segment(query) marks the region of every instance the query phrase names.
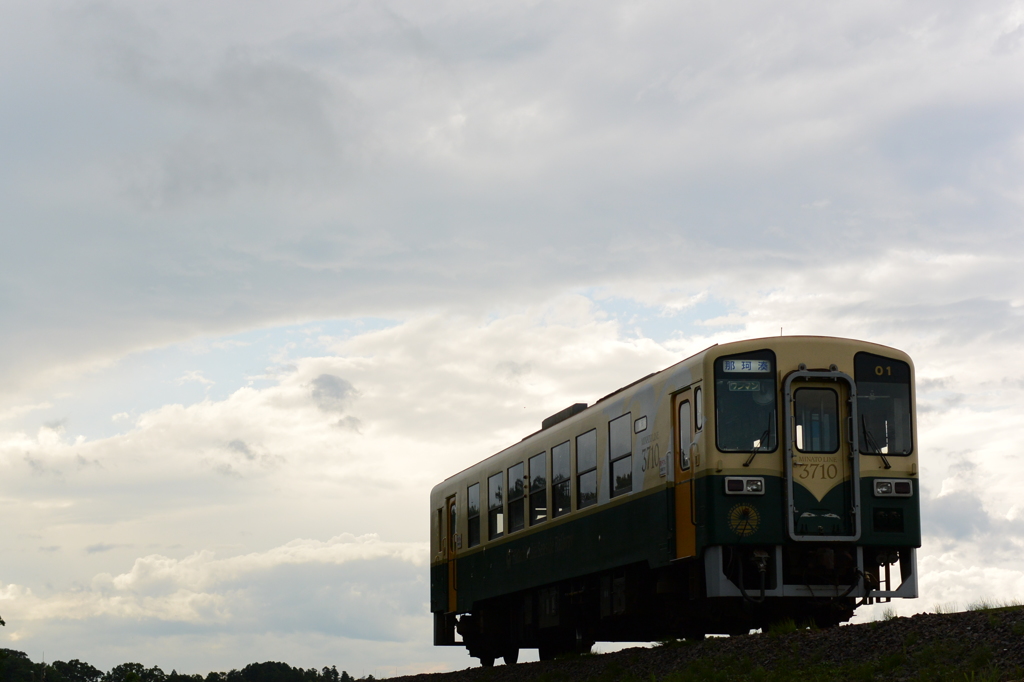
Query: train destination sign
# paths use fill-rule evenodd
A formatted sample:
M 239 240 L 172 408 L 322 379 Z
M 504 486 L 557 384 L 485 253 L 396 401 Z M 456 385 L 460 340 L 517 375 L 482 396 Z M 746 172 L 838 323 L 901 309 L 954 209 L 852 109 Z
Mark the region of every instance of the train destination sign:
M 723 360 L 723 371 L 728 372 L 763 373 L 771 372 L 771 360 L 752 359 L 748 360 L 740 358 L 741 359 L 731 359 Z

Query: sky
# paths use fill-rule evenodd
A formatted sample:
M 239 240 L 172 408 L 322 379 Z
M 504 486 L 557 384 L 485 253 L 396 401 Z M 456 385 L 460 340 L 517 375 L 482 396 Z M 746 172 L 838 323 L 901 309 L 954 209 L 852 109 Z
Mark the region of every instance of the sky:
M 428 598 L 428 492 L 436 482 L 533 432 L 543 418 L 576 401 L 588 402 L 715 343 L 784 333 L 847 336 L 898 347 L 916 359 L 924 526 L 919 599 L 891 605 L 902 614 L 1024 597 L 1024 467 L 1019 448 L 1024 422 L 1024 2 L 709 2 L 387 1 L 5 0 L 0 5 L 0 502 L 5 532 L 0 543 L 0 644 L 48 661 L 78 658 L 104 669 L 126 661 L 203 674 L 266 659 L 380 676 L 460 668 L 475 663 L 462 649 L 432 648 Z

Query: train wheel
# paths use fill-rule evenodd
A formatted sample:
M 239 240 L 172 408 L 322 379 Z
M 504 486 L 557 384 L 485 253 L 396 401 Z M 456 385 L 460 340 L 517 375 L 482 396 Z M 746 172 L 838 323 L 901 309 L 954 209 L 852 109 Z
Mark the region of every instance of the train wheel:
M 578 654 L 590 654 L 595 643 L 595 640 L 589 638 L 581 627 L 577 627 L 575 635 L 575 645 L 574 643 L 573 651 Z
M 514 665 L 517 663 L 519 655 L 519 648 L 516 646 L 510 645 L 506 650 L 505 654 L 503 655 L 503 659 L 506 665 Z
M 557 647 L 549 645 L 547 646 L 543 645 L 539 647 L 538 652 L 539 660 L 546 661 L 554 660 L 559 652 Z
M 480 666 L 485 668 L 489 668 L 494 666 L 495 658 L 493 655 L 483 655 L 479 657 Z

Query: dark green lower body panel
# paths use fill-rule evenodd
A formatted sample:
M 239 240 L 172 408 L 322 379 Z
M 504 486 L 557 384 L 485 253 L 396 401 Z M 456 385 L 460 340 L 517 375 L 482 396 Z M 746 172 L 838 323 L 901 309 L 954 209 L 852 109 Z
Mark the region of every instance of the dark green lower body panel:
M 782 477 L 764 477 L 765 495 L 725 495 L 725 476 L 702 476 L 695 481 L 697 496 L 697 548 L 712 545 L 777 545 L 786 543 L 786 531 L 783 512 L 785 496 Z
M 453 586 L 447 563 L 431 566 L 431 608 L 435 615 L 435 644 L 464 646 L 484 663 L 502 655 L 514 659 L 520 648 L 538 648 L 542 659 L 563 651 L 586 650 L 593 641 L 640 641 L 716 633 L 735 634 L 783 620 L 812 621 L 823 627 L 849 620 L 857 604 L 855 590 L 878 589 L 891 572 L 894 586 L 909 575 L 915 548 L 920 546 L 919 492 L 908 498 L 874 498 L 874 479 L 861 480 L 862 537 L 859 541 L 799 542 L 788 537 L 785 479 L 765 476 L 765 495 L 725 495 L 725 476 L 706 476 L 694 481 L 697 517 L 697 557 L 675 561 L 675 490 L 669 487 L 644 495 L 630 497 L 557 522 L 551 521 L 477 548 L 460 550 Z M 816 508 L 831 510 L 853 503 L 826 497 Z M 449 587 L 456 588 L 457 608 L 449 614 Z
M 783 545 L 795 542 L 788 537 L 785 479 L 778 477 L 765 477 L 765 495 L 725 495 L 725 476 L 706 476 L 695 480 L 697 520 L 697 546 L 720 545 Z M 920 497 L 919 483 L 915 478 L 912 497 L 874 497 L 874 478 L 862 478 L 860 482 L 861 536 L 856 544 L 899 547 L 921 547 Z M 819 502 L 798 484 L 795 488 L 795 503 L 798 510 L 819 513 L 817 518 L 828 518 L 833 525 L 823 526 L 824 535 L 853 534 L 854 525 L 849 510 L 853 505 L 848 486 L 837 486 Z M 818 528 L 802 528 L 796 523 L 797 529 L 813 534 Z M 839 519 L 824 517 L 826 513 L 834 513 Z
M 458 611 L 469 612 L 476 602 L 636 563 L 645 563 L 651 567 L 665 566 L 673 557 L 673 490 L 665 489 L 620 503 L 568 522 L 532 529 L 528 534 L 514 535 L 458 559 L 457 576 Z
M 446 563 L 441 563 L 430 566 L 431 604 L 431 611 L 436 613 L 439 612 L 446 612 L 448 609 L 448 567 Z
M 861 483 L 862 536 L 859 544 L 894 547 L 921 547 L 920 482 L 916 479 L 912 479 L 913 493 L 911 497 L 874 497 L 874 478 L 862 478 Z
M 468 613 L 476 602 L 634 564 L 645 564 L 652 568 L 667 565 L 674 556 L 674 489 L 667 488 L 561 523 L 549 523 L 466 552 L 457 562 L 457 611 Z M 780 477 L 765 477 L 765 495 L 725 495 L 724 476 L 708 476 L 695 480 L 698 555 L 701 548 L 712 545 L 735 546 L 782 546 L 794 544 L 787 533 L 785 480 Z M 874 478 L 861 479 L 861 537 L 855 545 L 883 547 L 921 547 L 919 484 L 915 479 L 913 497 L 874 498 Z M 796 486 L 797 509 L 833 510 L 852 505 L 847 487 L 839 486 L 818 502 L 800 486 Z M 449 574 L 446 564 L 431 566 L 431 609 L 435 612 L 447 611 Z M 838 530 L 852 534 L 852 521 L 841 518 L 839 527 L 825 529 L 826 534 Z

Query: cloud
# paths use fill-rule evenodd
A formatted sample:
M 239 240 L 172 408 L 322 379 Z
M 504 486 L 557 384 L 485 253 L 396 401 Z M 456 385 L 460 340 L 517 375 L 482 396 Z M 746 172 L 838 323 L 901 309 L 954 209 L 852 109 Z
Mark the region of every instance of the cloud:
M 183 385 L 187 383 L 198 383 L 207 386 L 214 385 L 215 382 L 204 377 L 201 371 L 197 370 L 193 370 L 187 372 L 175 381 L 175 385 Z
M 85 589 L 38 596 L 29 588 L 10 584 L 0 587 L 0 605 L 7 620 L 20 628 L 54 620 L 92 621 L 106 619 L 176 623 L 177 632 L 262 632 L 275 631 L 320 632 L 349 638 L 394 641 L 415 636 L 406 621 L 424 618 L 419 611 L 427 559 L 427 543 L 388 543 L 372 535 L 358 536 L 343 534 L 324 541 L 298 539 L 268 550 L 219 559 L 211 551 L 201 551 L 178 560 L 157 554 L 137 558 L 129 571 L 115 575 L 97 574 Z M 108 552 L 114 545 L 87 547 L 88 552 Z
M 50 403 L 45 402 L 32 405 L 21 405 L 12 407 L 0 412 L 0 422 L 14 419 L 35 411 L 48 409 L 53 406 Z
M 923 248 L 934 255 L 1018 255 L 1020 98 L 1004 87 L 1016 77 L 1012 62 L 989 50 L 1020 27 L 1011 9 L 979 15 L 958 7 L 923 20 L 914 3 L 880 8 L 745 8 L 743 13 L 662 3 L 627 10 L 614 3 L 588 5 L 584 22 L 574 9 L 509 3 L 473 8 L 456 3 L 437 15 L 404 1 L 392 6 L 298 2 L 288 10 L 239 11 L 230 23 L 196 2 L 140 6 L 110 1 L 72 4 L 68 11 L 12 16 L 6 25 L 30 25 L 60 47 L 19 61 L 48 76 L 12 83 L 11 139 L 45 140 L 63 152 L 28 159 L 4 200 L 10 214 L 34 228 L 19 230 L 17 253 L 49 255 L 8 264 L 22 294 L 11 300 L 0 360 L 8 402 L 131 353 L 204 334 L 218 335 L 293 320 L 445 309 L 484 315 L 497 307 L 530 305 L 573 290 L 626 284 L 734 299 L 733 288 L 763 288 L 827 262 L 854 282 L 901 253 Z M 79 106 L 53 110 L 50 120 L 31 115 L 36 102 L 65 99 L 78 92 Z M 973 289 L 998 292 L 1010 269 L 997 266 L 974 281 Z M 964 225 L 986 236 L 964 244 Z M 44 39 L 9 44 L 28 52 Z
M 244 457 L 249 460 L 255 459 L 255 455 L 245 442 L 236 439 L 228 443 L 227 447 L 231 450 L 240 454 Z
M 118 591 L 148 592 L 155 588 L 165 591 L 184 589 L 199 592 L 221 584 L 239 582 L 246 574 L 258 571 L 266 572 L 285 565 L 314 564 L 343 564 L 356 561 L 367 561 L 387 558 L 407 563 L 422 568 L 427 565 L 427 543 L 398 543 L 381 541 L 376 535 L 355 536 L 351 534 L 342 534 L 325 541 L 299 539 L 263 552 L 253 553 L 222 559 L 215 559 L 213 553 L 201 552 L 181 560 L 155 555 L 138 559 L 129 572 L 112 577 L 103 575 L 95 579 L 105 584 L 107 580 Z
M 114 544 L 97 543 L 97 544 L 90 545 L 85 548 L 85 551 L 90 554 L 102 552 L 107 552 L 119 546 Z
M 352 384 L 340 377 L 329 374 L 321 374 L 311 382 L 313 386 L 312 395 L 313 399 L 322 410 L 329 411 L 340 411 L 357 393 Z

